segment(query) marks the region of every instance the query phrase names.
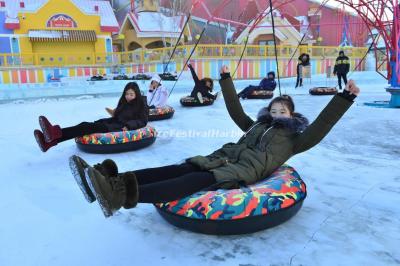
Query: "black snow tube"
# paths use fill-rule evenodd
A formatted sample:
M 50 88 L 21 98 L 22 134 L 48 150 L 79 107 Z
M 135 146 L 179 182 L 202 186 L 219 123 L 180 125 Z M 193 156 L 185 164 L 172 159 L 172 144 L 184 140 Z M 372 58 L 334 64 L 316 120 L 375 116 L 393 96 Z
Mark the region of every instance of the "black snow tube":
M 273 91 L 259 90 L 254 90 L 253 93 L 247 96 L 247 99 L 270 99 L 274 96 Z
M 175 111 L 173 108 L 169 106 L 164 106 L 166 107 L 158 107 L 149 109 L 149 121 L 156 121 L 169 119 L 173 117 Z
M 334 95 L 338 93 L 337 89 L 333 87 L 315 87 L 310 89 L 309 92 L 312 95 Z
M 213 99 L 206 98 L 208 97 L 203 97 L 203 103 L 201 103 L 196 99 L 193 97 L 188 96 L 180 99 L 180 102 L 182 106 L 188 107 L 192 107 L 207 106 L 211 105 L 215 102 L 214 101 Z

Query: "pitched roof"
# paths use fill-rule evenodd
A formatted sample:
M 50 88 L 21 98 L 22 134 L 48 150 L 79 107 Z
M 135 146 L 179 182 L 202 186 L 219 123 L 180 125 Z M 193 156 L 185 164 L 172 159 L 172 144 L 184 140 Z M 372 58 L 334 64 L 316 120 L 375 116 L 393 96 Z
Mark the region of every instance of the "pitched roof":
M 102 31 L 107 31 L 118 32 L 119 28 L 119 25 L 116 18 L 113 10 L 110 4 L 110 2 L 106 1 L 99 1 L 79 0 L 71 0 L 77 7 L 81 9 L 84 13 L 92 15 L 96 15 L 96 14 L 100 15 L 101 19 L 100 26 L 102 27 Z M 97 6 L 99 11 L 95 11 L 95 6 Z
M 90 15 L 99 15 L 101 19 L 100 26 L 102 31 L 111 32 L 116 32 L 119 30 L 119 26 L 112 8 L 108 1 L 101 1 L 79 0 L 69 0 L 74 4 L 84 13 Z M 35 12 L 48 2 L 50 0 L 23 0 L 24 7 L 19 6 L 21 1 L 9 0 L 3 0 L 5 3 L 5 7 L 1 8 L 0 7 L 0 11 L 6 11 L 6 23 L 15 23 L 19 24 L 19 20 L 18 15 L 19 12 Z M 96 5 L 98 7 L 98 11 L 94 10 Z
M 129 21 L 132 25 L 136 32 L 138 37 L 167 37 L 178 38 L 185 22 L 187 16 L 178 16 L 168 17 L 161 13 L 157 12 L 152 12 L 144 11 L 138 13 L 128 12 L 126 16 L 122 25 L 121 30 L 125 24 Z

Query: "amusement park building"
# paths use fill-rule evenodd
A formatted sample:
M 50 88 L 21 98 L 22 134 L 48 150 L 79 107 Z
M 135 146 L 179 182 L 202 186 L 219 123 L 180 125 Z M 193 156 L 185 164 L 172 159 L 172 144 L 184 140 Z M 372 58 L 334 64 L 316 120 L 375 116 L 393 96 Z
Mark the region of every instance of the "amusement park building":
M 132 6 L 126 13 L 121 25 L 120 34 L 114 37 L 114 51 L 131 51 L 142 48 L 150 49 L 166 47 L 169 47 L 176 43 L 184 26 L 186 20 L 186 16 L 181 14 L 173 16 L 167 16 L 159 11 L 159 7 L 157 3 L 153 1 L 146 1 L 137 6 Z M 181 44 L 186 43 L 191 40 L 190 27 L 185 27 Z
M 279 12 L 285 18 L 301 33 L 306 29 L 308 24 L 312 24 L 308 27 L 309 43 L 326 46 L 348 45 L 357 47 L 364 46 L 367 39 L 367 30 L 363 23 L 362 19 L 351 13 L 346 12 L 331 5 L 321 5 L 321 2 L 310 0 L 279 1 L 273 0 L 273 5 L 278 7 Z M 231 25 L 236 26 L 236 31 L 233 37 L 237 39 L 245 28 L 235 25 L 235 22 L 247 24 L 269 7 L 269 0 L 232 0 L 218 14 L 221 23 L 228 23 L 232 21 Z M 219 0 L 210 0 L 202 2 L 193 12 L 193 16 L 208 19 L 211 13 L 223 2 Z M 195 0 L 186 1 L 187 6 L 185 10 L 188 10 Z M 168 0 L 162 0 L 162 5 L 166 7 L 170 7 Z M 269 40 L 260 40 L 264 42 Z
M 64 0 L 23 0 L 19 1 L 9 0 L 0 0 L 0 45 L 1 53 L 26 54 L 36 55 L 32 57 L 23 57 L 23 60 L 56 61 L 62 61 L 67 59 L 64 57 L 70 53 L 81 53 L 88 54 L 112 52 L 112 41 L 111 36 L 113 32 L 118 32 L 119 26 L 109 1 Z M 93 58 L 86 57 L 81 59 L 90 63 Z

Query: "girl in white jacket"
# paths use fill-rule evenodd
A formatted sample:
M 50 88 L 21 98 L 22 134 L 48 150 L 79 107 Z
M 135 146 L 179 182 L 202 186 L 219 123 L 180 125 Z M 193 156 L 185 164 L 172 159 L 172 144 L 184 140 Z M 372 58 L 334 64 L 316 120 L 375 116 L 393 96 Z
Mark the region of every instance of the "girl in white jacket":
M 150 109 L 151 108 L 161 108 L 166 106 L 167 105 L 168 95 L 168 91 L 166 87 L 165 87 L 160 83 L 161 79 L 156 73 L 152 78 L 150 83 L 149 90 L 147 94 L 147 103 Z

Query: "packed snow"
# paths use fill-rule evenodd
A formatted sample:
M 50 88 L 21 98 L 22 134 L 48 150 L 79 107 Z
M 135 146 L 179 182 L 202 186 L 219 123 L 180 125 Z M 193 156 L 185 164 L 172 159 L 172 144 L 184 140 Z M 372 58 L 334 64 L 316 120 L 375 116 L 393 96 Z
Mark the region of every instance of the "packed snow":
M 140 204 L 134 209 L 122 210 L 109 219 L 105 219 L 97 203 L 88 204 L 72 177 L 68 164 L 68 158 L 75 153 L 94 165 L 108 157 L 115 160 L 122 171 L 173 164 L 193 155 L 206 155 L 228 142 L 236 141 L 241 133 L 227 113 L 223 99 L 219 99 L 213 106 L 198 108 L 181 107 L 178 100 L 190 92 L 194 82 L 187 79 L 178 82 L 168 102 L 177 111 L 172 119 L 150 123 L 160 134 L 152 146 L 139 151 L 108 155 L 87 154 L 79 151 L 73 141 L 64 142 L 44 153 L 39 150 L 33 136 L 33 130 L 39 127 L 37 119 L 39 115 L 46 115 L 50 121 L 63 127 L 107 117 L 104 108 L 116 106 L 118 96 L 82 96 L 83 86 L 70 83 L 60 89 L 77 96 L 14 101 L 0 105 L 0 145 L 2 149 L 0 173 L 0 206 L 3 214 L 0 225 L 0 265 L 99 265 L 306 265 L 400 265 L 400 221 L 400 109 L 364 107 L 364 101 L 387 100 L 391 97 L 384 89 L 387 85 L 384 79 L 373 72 L 361 72 L 350 75 L 362 90 L 356 102 L 322 142 L 312 149 L 289 160 L 288 164 L 295 168 L 307 184 L 308 195 L 299 213 L 287 222 L 271 229 L 247 235 L 233 236 L 215 236 L 198 234 L 178 229 L 164 221 L 151 204 Z M 307 89 L 316 85 L 335 85 L 335 79 L 327 80 L 322 76 L 313 76 L 311 80 L 305 80 L 305 87 L 294 90 L 294 78 L 281 80 L 282 92 L 292 95 L 296 104 L 296 110 L 313 121 L 332 96 L 310 96 Z M 92 92 L 122 91 L 125 82 L 109 82 L 87 84 Z M 242 104 L 246 112 L 254 118 L 260 108 L 268 104 L 269 100 L 243 100 Z M 235 81 L 238 90 L 257 81 Z M 149 82 L 139 82 L 144 91 Z M 164 82 L 169 89 L 174 82 Z M 43 91 L 38 87 L 36 97 Z

